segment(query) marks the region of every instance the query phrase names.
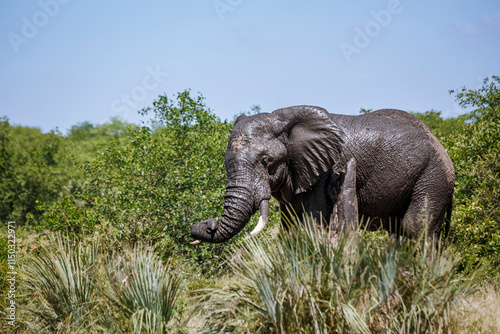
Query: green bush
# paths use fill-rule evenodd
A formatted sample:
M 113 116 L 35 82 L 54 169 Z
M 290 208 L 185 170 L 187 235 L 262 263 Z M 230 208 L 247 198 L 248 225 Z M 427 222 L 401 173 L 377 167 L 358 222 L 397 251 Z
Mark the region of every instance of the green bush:
M 115 120 L 110 123 L 97 126 L 86 123 L 77 126 L 73 126 L 68 135 L 64 137 L 58 130 L 43 134 L 40 129 L 17 126 L 11 126 L 6 117 L 0 117 L 0 224 L 10 220 L 14 220 L 21 225 L 28 221 L 36 222 L 39 216 L 45 212 L 45 206 L 39 204 L 49 205 L 65 196 L 70 196 L 77 192 L 83 177 L 82 164 L 94 158 L 99 147 L 108 142 L 110 138 L 120 138 L 131 125 Z
M 64 156 L 60 133 L 53 131 L 43 135 L 39 129 L 25 128 L 17 126 L 11 126 L 6 118 L 0 118 L 0 190 L 0 222 L 5 223 L 10 220 L 14 220 L 19 224 L 25 223 L 27 217 L 40 214 L 36 207 L 38 201 L 49 201 L 57 198 L 69 181 L 69 174 L 62 171 L 67 163 Z
M 7 238 L 3 237 L 0 237 L 0 296 L 3 296 L 3 293 L 7 290 L 5 289 L 7 286 L 6 275 L 8 271 L 8 242 Z M 0 230 L 0 233 L 4 231 Z
M 482 87 L 476 90 L 470 90 L 463 88 L 456 94 L 456 98 L 462 107 L 475 109 L 466 115 L 462 130 L 450 137 L 447 144 L 449 154 L 454 164 L 456 172 L 455 205 L 453 216 L 451 235 L 453 239 L 454 247 L 459 250 L 464 260 L 464 265 L 474 265 L 487 260 L 492 273 L 500 274 L 500 207 L 500 77 L 495 76 L 485 79 Z
M 204 244 L 196 248 L 190 246 L 191 238 L 190 234 L 191 226 L 198 221 L 220 216 L 223 206 L 223 199 L 226 183 L 224 156 L 231 127 L 230 123 L 220 121 L 205 105 L 202 96 L 192 97 L 189 91 L 178 93 L 175 100 L 162 95 L 154 102 L 152 107 L 142 110 L 142 114 L 152 118 L 151 125 L 128 129 L 125 136 L 110 140 L 107 146 L 85 168 L 85 179 L 77 193 L 44 207 L 45 213 L 41 220 L 40 229 L 69 231 L 78 236 L 94 233 L 102 234 L 112 242 L 127 244 L 143 241 L 153 243 L 163 258 L 182 257 L 202 265 L 206 272 L 215 270 L 221 265 L 222 255 L 227 245 L 240 240 L 257 221 L 253 218 L 247 229 L 227 244 L 217 245 Z

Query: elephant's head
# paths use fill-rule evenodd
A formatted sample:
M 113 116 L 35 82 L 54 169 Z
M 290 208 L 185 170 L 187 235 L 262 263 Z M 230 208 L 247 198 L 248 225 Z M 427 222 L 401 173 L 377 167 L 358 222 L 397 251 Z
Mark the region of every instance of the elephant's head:
M 244 228 L 251 216 L 260 208 L 260 221 L 250 235 L 253 236 L 261 232 L 267 222 L 269 211 L 269 200 L 272 195 L 282 202 L 289 202 L 296 194 L 307 191 L 318 180 L 320 175 L 331 168 L 339 155 L 341 146 L 341 131 L 323 108 L 308 106 L 297 106 L 277 110 L 271 113 L 263 113 L 248 117 L 240 116 L 236 121 L 231 133 L 225 156 L 225 164 L 227 176 L 227 186 L 224 198 L 224 207 L 221 220 L 211 219 L 203 221 L 192 226 L 191 234 L 197 240 L 191 244 L 197 244 L 205 241 L 213 243 L 225 242 Z

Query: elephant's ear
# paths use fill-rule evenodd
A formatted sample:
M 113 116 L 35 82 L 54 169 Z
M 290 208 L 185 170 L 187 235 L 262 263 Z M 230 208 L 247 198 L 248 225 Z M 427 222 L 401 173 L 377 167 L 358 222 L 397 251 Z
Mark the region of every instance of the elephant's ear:
M 309 190 L 319 179 L 320 175 L 330 169 L 338 159 L 342 140 L 341 130 L 333 121 L 326 110 L 322 108 L 311 106 L 295 106 L 276 110 L 272 113 L 282 122 L 283 130 L 288 135 L 288 158 L 290 171 L 296 194 Z

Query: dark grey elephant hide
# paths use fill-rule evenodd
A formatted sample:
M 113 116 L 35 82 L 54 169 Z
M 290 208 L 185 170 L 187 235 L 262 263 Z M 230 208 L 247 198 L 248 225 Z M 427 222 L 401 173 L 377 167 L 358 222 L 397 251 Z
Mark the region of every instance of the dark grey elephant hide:
M 422 228 L 421 212 L 427 215 L 429 235 L 439 237 L 444 219 L 449 223 L 455 176 L 453 166 L 445 150 L 427 126 L 410 114 L 400 110 L 385 109 L 358 116 L 330 114 L 322 108 L 311 106 L 296 106 L 248 117 L 242 116 L 234 123 L 226 152 L 225 163 L 228 179 L 221 220 L 211 219 L 193 225 L 191 233 L 196 240 L 195 244 L 205 241 L 215 243 L 224 242 L 239 232 L 248 222 L 251 216 L 260 208 L 261 217 L 251 236 L 261 232 L 267 221 L 270 196 L 276 197 L 286 218 L 292 212 L 301 218 L 305 212 L 323 222 L 336 222 L 339 228 L 344 228 L 347 221 L 357 220 L 358 215 L 372 220 L 374 227 L 382 226 L 394 232 L 402 232 L 411 237 L 416 236 Z

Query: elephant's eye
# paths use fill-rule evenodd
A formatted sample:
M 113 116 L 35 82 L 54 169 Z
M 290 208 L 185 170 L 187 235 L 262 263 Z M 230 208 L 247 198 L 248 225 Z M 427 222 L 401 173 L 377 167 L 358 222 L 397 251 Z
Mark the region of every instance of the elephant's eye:
M 262 158 L 262 162 L 263 166 L 267 168 L 269 163 L 268 157 L 265 154 Z

